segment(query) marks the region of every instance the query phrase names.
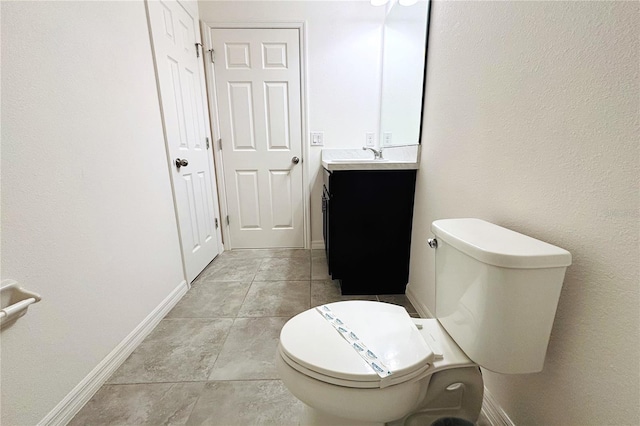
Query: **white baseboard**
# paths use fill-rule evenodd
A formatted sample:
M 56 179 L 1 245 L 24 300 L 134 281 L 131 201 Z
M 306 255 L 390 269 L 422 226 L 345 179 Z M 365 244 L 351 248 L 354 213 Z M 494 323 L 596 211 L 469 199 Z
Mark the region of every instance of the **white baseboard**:
M 420 302 L 413 291 L 411 284 L 408 284 L 405 292 L 407 297 L 412 304 L 416 309 L 418 313 L 423 318 L 436 318 L 427 307 L 426 305 Z
M 126 337 L 83 379 L 72 390 L 63 400 L 59 403 L 39 422 L 37 426 L 52 425 L 66 425 L 94 395 L 104 383 L 127 358 L 160 321 L 177 303 L 188 290 L 186 281 L 182 281 L 132 332 Z
M 481 411 L 490 423 L 493 426 L 515 426 L 514 424 L 505 412 L 500 406 L 496 400 L 487 389 L 485 386 L 484 391 L 484 395 L 482 407 Z
M 325 249 L 325 247 L 324 240 L 314 240 L 316 241 L 311 241 L 311 249 Z

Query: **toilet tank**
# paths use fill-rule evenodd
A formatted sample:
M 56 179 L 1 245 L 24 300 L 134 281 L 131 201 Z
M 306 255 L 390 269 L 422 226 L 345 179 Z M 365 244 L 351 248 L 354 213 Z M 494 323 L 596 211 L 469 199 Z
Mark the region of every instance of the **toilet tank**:
M 432 222 L 432 230 L 437 239 L 436 258 L 436 318 L 471 360 L 491 371 L 507 374 L 534 373 L 542 370 L 550 334 L 566 269 L 571 263 L 571 254 L 563 249 L 479 219 L 446 219 Z

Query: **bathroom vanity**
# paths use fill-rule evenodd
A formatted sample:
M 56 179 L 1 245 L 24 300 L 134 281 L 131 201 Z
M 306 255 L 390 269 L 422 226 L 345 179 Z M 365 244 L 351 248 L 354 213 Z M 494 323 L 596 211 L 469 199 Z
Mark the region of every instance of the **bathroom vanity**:
M 380 161 L 353 159 L 353 161 L 323 161 L 324 184 L 322 200 L 323 214 L 323 231 L 330 276 L 340 280 L 342 294 L 395 294 L 404 293 L 408 278 L 411 232 L 417 163 L 401 161 Z

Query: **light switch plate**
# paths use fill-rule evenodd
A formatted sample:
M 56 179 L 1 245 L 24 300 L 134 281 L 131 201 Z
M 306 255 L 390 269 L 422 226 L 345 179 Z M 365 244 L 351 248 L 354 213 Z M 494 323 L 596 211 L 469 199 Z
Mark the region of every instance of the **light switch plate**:
M 313 146 L 323 146 L 324 144 L 324 133 L 322 132 L 311 132 L 310 134 L 311 138 L 310 138 L 312 147 Z

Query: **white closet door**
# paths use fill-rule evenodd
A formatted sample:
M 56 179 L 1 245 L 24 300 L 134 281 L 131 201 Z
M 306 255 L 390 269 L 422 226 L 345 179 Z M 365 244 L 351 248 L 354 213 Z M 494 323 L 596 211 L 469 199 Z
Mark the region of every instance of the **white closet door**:
M 229 216 L 230 244 L 235 248 L 304 247 L 304 216 L 302 178 L 301 92 L 299 31 L 295 29 L 211 29 L 211 38 L 215 55 L 214 71 L 222 142 L 222 154 Z
M 202 55 L 196 45 L 200 40 L 197 9 L 193 4 L 172 0 L 148 0 L 147 4 L 150 23 L 167 148 L 170 163 L 175 202 L 179 225 L 183 259 L 188 279 L 190 283 L 220 251 L 216 192 L 210 143 L 207 106 L 204 102 L 204 83 Z

